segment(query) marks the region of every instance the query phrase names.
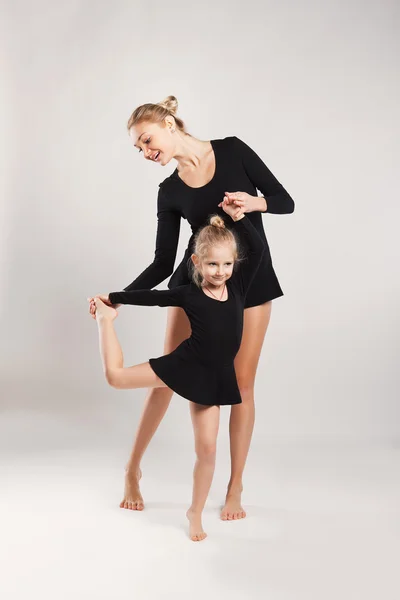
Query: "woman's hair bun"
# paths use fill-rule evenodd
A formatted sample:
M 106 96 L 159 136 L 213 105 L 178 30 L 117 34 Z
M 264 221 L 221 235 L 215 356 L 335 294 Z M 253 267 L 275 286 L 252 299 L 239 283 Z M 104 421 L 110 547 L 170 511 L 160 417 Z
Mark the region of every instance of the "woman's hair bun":
M 166 98 L 160 102 L 156 103 L 161 106 L 167 110 L 173 115 L 176 114 L 178 107 L 178 102 L 175 96 L 170 95 Z
M 218 215 L 213 215 L 210 219 L 209 224 L 210 222 L 210 225 L 221 229 L 224 228 L 225 228 L 225 223 L 223 219 Z

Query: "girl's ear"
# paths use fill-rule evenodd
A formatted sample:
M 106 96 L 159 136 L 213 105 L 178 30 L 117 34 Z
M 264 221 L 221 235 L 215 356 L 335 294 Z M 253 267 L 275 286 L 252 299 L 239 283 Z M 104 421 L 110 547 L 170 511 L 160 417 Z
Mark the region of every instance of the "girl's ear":
M 194 254 L 192 254 L 191 257 L 191 259 L 195 267 L 198 267 L 200 263 L 198 256 Z

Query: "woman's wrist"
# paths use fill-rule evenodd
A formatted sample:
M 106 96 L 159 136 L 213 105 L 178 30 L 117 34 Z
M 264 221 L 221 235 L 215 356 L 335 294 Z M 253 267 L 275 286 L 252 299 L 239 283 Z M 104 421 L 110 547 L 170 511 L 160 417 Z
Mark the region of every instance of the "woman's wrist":
M 260 212 L 266 212 L 267 210 L 267 202 L 265 198 L 261 196 L 257 196 L 253 198 L 255 199 L 256 210 Z
M 232 216 L 232 220 L 235 222 L 236 222 L 244 218 L 245 216 L 245 214 L 241 214 L 238 218 L 236 218 Z

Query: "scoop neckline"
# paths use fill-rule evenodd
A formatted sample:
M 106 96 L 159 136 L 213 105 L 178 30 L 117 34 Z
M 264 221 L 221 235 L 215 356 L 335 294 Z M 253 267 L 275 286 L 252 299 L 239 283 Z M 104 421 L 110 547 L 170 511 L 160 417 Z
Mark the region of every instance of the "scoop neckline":
M 230 298 L 230 291 L 227 284 L 229 280 L 227 280 L 226 283 L 226 287 L 228 296 L 227 296 L 226 300 L 219 300 L 210 296 L 206 294 L 202 288 L 202 286 L 200 290 L 202 294 L 211 300 L 218 303 L 223 304 L 227 302 Z
M 194 187 L 187 184 L 187 183 L 183 181 L 179 175 L 177 167 L 175 170 L 175 173 L 178 180 L 186 187 L 192 190 L 201 190 L 205 188 L 211 184 L 214 180 L 216 178 L 217 168 L 217 156 L 215 144 L 215 140 L 209 140 L 214 154 L 214 162 L 215 166 L 214 173 L 212 177 L 207 183 L 203 185 L 198 187 Z

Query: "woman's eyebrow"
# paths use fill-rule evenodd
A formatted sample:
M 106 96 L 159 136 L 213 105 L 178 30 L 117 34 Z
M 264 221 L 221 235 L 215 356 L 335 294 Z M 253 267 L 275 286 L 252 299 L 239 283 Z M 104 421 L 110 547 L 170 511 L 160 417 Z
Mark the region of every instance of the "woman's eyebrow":
M 137 141 L 134 145 L 136 147 L 138 142 L 140 141 L 140 138 L 147 132 L 143 132 L 139 137 Z

